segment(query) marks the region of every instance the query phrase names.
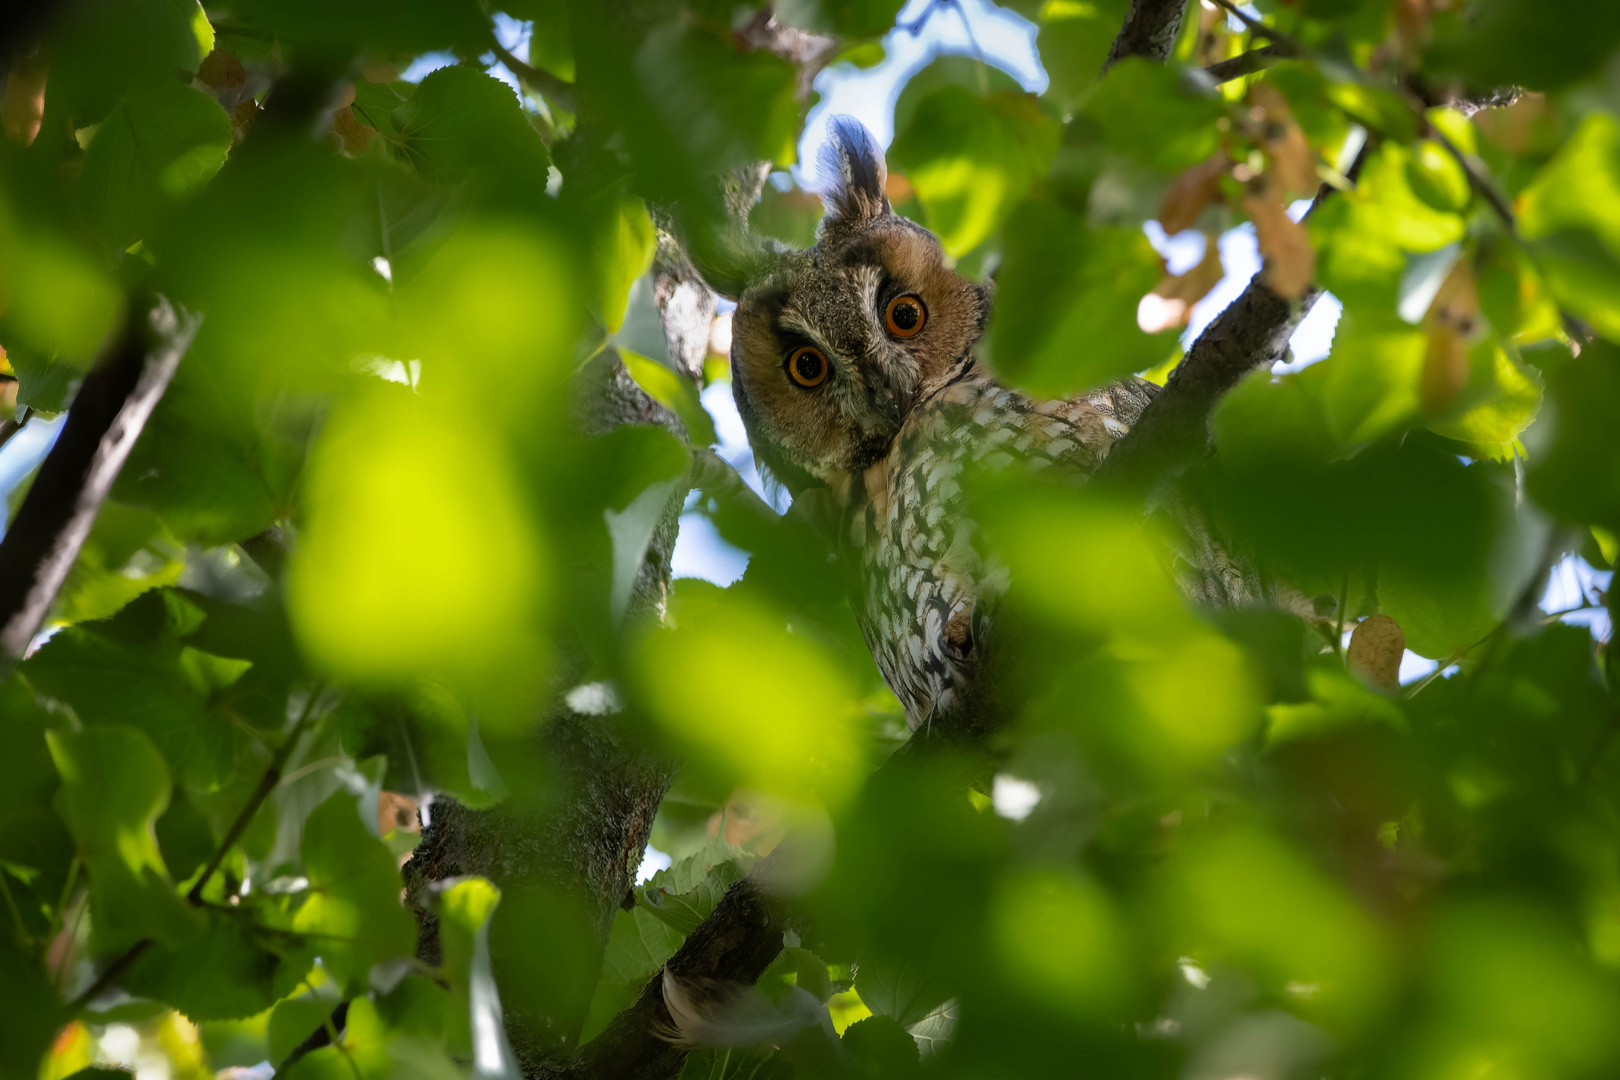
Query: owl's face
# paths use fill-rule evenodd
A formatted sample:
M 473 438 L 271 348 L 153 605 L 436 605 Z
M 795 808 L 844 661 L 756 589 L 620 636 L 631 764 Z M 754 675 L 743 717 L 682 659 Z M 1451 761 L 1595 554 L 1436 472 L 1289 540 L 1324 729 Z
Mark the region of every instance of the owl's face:
M 733 317 L 732 384 L 738 407 L 758 459 L 795 494 L 806 485 L 858 474 L 884 457 L 913 406 L 957 369 L 980 337 L 989 308 L 989 290 L 956 274 L 946 263 L 939 242 L 924 228 L 893 214 L 884 193 L 886 166 L 872 136 L 856 121 L 840 116 L 829 123 L 830 141 L 822 156 L 822 174 L 834 176 L 816 246 L 808 250 L 781 252 L 746 286 Z

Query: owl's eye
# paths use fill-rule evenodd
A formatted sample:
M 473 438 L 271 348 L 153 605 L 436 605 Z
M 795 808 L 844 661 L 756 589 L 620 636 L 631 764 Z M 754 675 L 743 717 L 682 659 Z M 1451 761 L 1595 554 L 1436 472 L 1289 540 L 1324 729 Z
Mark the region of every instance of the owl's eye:
M 815 346 L 803 346 L 793 351 L 787 361 L 787 371 L 794 382 L 803 387 L 810 388 L 821 384 L 827 377 L 829 366 L 824 354 Z
M 887 330 L 894 336 L 908 338 L 920 332 L 926 322 L 926 310 L 920 298 L 913 294 L 904 294 L 890 301 L 885 312 L 885 322 Z

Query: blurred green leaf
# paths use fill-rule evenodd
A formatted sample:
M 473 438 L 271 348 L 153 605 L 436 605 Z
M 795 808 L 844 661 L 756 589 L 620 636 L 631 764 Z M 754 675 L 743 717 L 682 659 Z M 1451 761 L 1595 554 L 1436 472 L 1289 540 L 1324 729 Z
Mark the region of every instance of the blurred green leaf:
M 1098 125 L 1109 147 L 1165 172 L 1174 174 L 1209 157 L 1216 149 L 1220 136 L 1214 123 L 1225 114 L 1225 105 L 1202 72 L 1153 62 L 1140 57 L 1128 57 L 1115 64 L 1090 95 L 1084 109 Z
M 1437 21 L 1435 42 L 1425 57 L 1425 67 L 1446 74 L 1459 74 L 1478 86 L 1520 85 L 1537 90 L 1552 90 L 1576 82 L 1600 66 L 1620 40 L 1620 11 L 1604 0 L 1552 0 L 1548 3 L 1536 3 L 1531 0 L 1491 0 L 1470 11 L 1467 19 L 1452 11 Z
M 1174 334 L 1147 335 L 1137 327 L 1136 306 L 1163 276 L 1157 256 L 1138 229 L 1092 227 L 1081 217 L 1048 200 L 1032 200 L 1020 206 L 1007 226 L 1006 252 L 998 278 L 998 295 L 988 331 L 988 348 L 997 372 L 1011 383 L 1042 395 L 1061 396 L 1157 365 L 1175 346 Z M 1075 342 L 1086 342 L 1086 349 L 1076 350 Z
M 166 202 L 184 197 L 212 177 L 223 162 L 233 140 L 230 121 L 217 102 L 208 95 L 170 80 L 137 83 L 98 127 L 85 155 L 80 178 L 80 193 L 87 217 L 115 260 L 134 242 L 147 236 Z
M 1058 146 L 1058 126 L 1040 112 L 1032 96 L 1005 90 L 982 95 L 955 84 L 945 85 L 917 101 L 907 125 L 899 130 L 887 156 L 892 167 L 904 173 L 915 189 L 926 213 L 926 221 L 950 256 L 961 257 L 988 238 L 1047 167 Z
M 1548 373 L 1548 389 L 1552 438 L 1531 466 L 1526 486 L 1537 502 L 1565 518 L 1602 524 L 1611 528 L 1620 523 L 1620 458 L 1613 435 L 1620 427 L 1620 349 L 1606 342 L 1596 342 Z

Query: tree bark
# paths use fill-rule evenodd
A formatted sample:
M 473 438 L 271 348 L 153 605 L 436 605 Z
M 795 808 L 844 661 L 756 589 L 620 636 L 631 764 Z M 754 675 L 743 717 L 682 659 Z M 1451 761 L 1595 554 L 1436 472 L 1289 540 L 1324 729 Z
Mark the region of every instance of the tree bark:
M 1136 56 L 1162 63 L 1168 58 L 1180 31 L 1187 0 L 1132 0 L 1121 30 L 1113 42 L 1103 68 L 1105 72 L 1125 57 Z
M 86 376 L 71 405 L 62 431 L 0 545 L 0 679 L 19 661 L 42 624 L 120 470 L 188 348 L 198 320 L 160 299 L 134 301 L 127 323 L 96 367 Z

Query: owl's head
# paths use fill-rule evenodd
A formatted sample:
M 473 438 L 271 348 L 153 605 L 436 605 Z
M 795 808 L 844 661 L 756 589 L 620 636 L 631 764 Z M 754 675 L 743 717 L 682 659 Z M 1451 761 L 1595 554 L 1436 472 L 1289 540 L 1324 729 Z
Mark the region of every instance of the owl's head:
M 779 252 L 761 263 L 739 298 L 733 319 L 732 384 L 737 405 L 759 461 L 794 493 L 814 482 L 857 475 L 884 456 L 911 410 L 929 390 L 947 380 L 972 352 L 989 311 L 989 290 L 953 272 L 936 237 L 922 227 L 893 213 L 885 193 L 886 165 L 874 138 L 859 121 L 840 116 L 829 121 L 829 139 L 820 160 L 825 211 L 814 248 Z

